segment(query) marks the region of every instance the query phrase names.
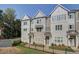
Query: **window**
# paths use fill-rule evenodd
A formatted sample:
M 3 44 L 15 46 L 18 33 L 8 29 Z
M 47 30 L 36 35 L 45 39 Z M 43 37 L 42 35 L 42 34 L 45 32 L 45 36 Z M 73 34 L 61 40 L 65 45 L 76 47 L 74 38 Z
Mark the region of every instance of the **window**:
M 39 23 L 39 20 L 37 20 L 37 23 Z
M 41 23 L 41 18 L 40 21 Z
M 55 30 L 57 30 L 58 26 L 57 28 L 57 24 L 55 27 Z
M 24 31 L 27 31 L 27 29 L 24 29 Z
M 55 42 L 60 43 L 64 42 L 63 41 L 63 37 L 55 37 Z
M 36 23 L 41 23 L 41 19 L 40 19 L 36 21 L 38 22 Z
M 62 25 L 59 25 L 59 30 L 62 30 Z
M 27 22 L 24 22 L 24 25 L 27 25 Z
M 56 21 L 62 20 L 66 20 L 66 14 L 63 14 L 59 15 L 53 16 L 53 20 L 58 20 Z
M 70 20 L 72 17 L 72 15 L 69 15 Z
M 56 25 L 55 28 L 55 30 L 62 30 L 62 25 Z
M 69 29 L 72 29 L 73 27 L 73 25 L 69 25 Z
M 37 28 L 37 32 L 41 32 L 42 30 L 42 28 Z
M 69 14 L 69 19 L 70 19 L 74 18 L 74 14 L 72 13 Z
M 49 36 L 46 36 L 46 39 L 49 39 Z

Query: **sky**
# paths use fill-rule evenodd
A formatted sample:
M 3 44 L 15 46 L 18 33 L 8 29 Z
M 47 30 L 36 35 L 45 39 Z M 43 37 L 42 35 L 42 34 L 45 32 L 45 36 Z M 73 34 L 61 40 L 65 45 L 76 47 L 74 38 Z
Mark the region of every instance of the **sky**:
M 3 11 L 7 8 L 13 8 L 16 12 L 16 18 L 21 18 L 25 15 L 27 15 L 31 17 L 32 17 L 36 14 L 38 10 L 41 10 L 44 14 L 48 16 L 53 10 L 54 8 L 57 4 L 0 4 L 0 9 L 4 10 Z M 62 4 L 63 6 L 71 10 L 75 9 L 79 9 L 79 4 Z

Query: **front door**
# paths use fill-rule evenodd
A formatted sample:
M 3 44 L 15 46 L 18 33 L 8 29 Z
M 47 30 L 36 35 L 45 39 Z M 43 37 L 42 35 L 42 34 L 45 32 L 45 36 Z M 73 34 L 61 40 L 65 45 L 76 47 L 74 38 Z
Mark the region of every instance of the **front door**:
M 76 47 L 76 36 L 71 37 L 73 36 L 71 36 L 70 40 L 69 38 L 70 42 L 70 46 L 72 47 Z
M 46 36 L 45 41 L 45 45 L 49 45 L 49 36 Z

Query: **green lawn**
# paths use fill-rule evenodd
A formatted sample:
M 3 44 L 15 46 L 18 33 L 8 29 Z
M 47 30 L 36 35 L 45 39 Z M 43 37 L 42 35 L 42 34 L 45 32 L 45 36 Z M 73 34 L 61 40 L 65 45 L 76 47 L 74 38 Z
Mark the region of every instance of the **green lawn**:
M 49 48 L 57 50 L 69 51 L 70 52 L 75 52 L 71 47 L 61 46 L 50 46 Z
M 26 54 L 46 54 L 46 52 L 41 51 L 29 48 L 28 48 L 21 46 L 15 46 L 20 49 L 21 49 L 21 52 L 19 53 Z

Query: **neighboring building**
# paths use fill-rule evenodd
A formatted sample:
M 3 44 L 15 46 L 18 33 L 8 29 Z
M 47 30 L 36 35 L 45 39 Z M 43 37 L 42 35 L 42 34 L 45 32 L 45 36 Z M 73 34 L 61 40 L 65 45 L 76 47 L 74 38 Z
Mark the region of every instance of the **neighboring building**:
M 41 45 L 45 44 L 43 45 L 49 45 L 49 41 L 51 37 L 49 36 L 51 35 L 50 30 L 50 19 L 51 18 L 47 17 L 46 16 L 43 12 L 39 11 L 38 11 L 36 15 L 32 20 L 31 27 L 31 31 L 33 34 L 33 39 L 32 43 L 35 42 L 37 44 L 43 44 Z
M 28 16 L 24 16 L 23 20 L 22 18 L 21 27 L 21 34 L 22 34 L 21 38 L 23 42 L 25 42 L 29 43 L 29 41 L 32 45 L 34 43 L 38 44 L 45 45 L 49 46 L 49 40 L 51 37 L 51 35 L 50 28 L 51 30 L 50 25 L 50 18 L 45 16 L 45 14 L 43 12 L 39 11 L 38 11 L 34 18 L 30 19 Z
M 51 13 L 50 16 L 46 16 L 43 12 L 39 11 L 38 12 L 34 18 L 29 18 L 28 16 L 24 16 L 24 17 L 21 22 L 21 40 L 24 42 L 30 43 L 33 44 L 33 43 L 40 44 L 47 46 L 50 46 L 52 44 L 60 45 L 65 44 L 63 45 L 74 47 L 78 47 L 79 45 L 79 26 L 78 28 L 79 24 L 79 10 L 70 10 L 66 8 L 61 5 L 57 5 Z
M 23 42 L 25 42 L 29 43 L 29 37 L 28 33 L 30 33 L 30 18 L 29 17 L 25 15 L 23 19 L 22 18 L 21 27 L 21 38 Z

